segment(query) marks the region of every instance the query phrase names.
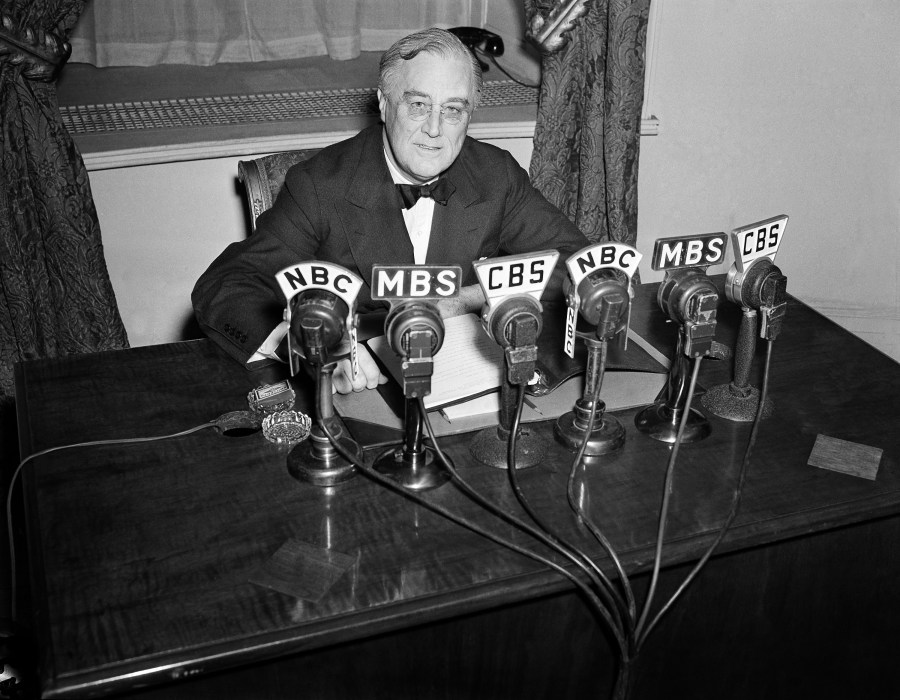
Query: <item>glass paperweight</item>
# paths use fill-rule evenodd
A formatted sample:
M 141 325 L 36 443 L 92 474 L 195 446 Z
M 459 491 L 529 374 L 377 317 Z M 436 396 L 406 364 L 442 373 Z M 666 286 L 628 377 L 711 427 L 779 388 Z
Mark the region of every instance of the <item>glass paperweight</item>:
M 276 444 L 283 445 L 292 445 L 300 442 L 308 437 L 311 427 L 311 418 L 302 412 L 290 410 L 280 411 L 267 415 L 262 422 L 262 431 L 266 439 Z

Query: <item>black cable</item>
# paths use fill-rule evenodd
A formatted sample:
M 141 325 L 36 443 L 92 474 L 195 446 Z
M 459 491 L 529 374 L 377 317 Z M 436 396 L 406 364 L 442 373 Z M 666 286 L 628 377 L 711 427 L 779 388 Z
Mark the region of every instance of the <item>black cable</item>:
M 757 410 L 748 443 L 742 462 L 737 483 L 733 492 L 731 508 L 727 517 L 719 531 L 716 538 L 695 566 L 680 585 L 647 626 L 638 642 L 639 649 L 652 630 L 677 599 L 698 574 L 721 542 L 734 520 L 739 510 L 744 485 L 752 451 L 755 444 L 768 391 L 768 381 L 773 342 L 769 339 L 765 358 L 762 383 Z
M 560 547 L 564 547 L 577 556 L 594 572 L 595 585 L 602 588 L 608 603 L 613 605 L 620 629 L 631 645 L 633 619 L 629 618 L 627 607 L 615 587 L 603 571 L 589 555 L 559 535 L 532 507 L 520 486 L 517 473 L 515 452 L 525 394 L 525 386 L 519 385 L 517 395 L 517 404 L 508 440 L 507 463 L 508 480 L 515 496 L 522 507 L 532 520 Z
M 421 497 L 417 493 L 407 489 L 389 477 L 383 475 L 368 466 L 362 461 L 345 449 L 331 432 L 320 414 L 317 418 L 317 423 L 337 453 L 371 479 L 393 491 L 467 529 L 500 545 L 534 560 L 566 577 L 587 596 L 590 602 L 601 616 L 608 620 L 608 616 L 602 603 L 588 585 L 562 566 L 535 552 L 491 532 L 461 515 L 454 514 L 446 508 Z M 424 401 L 419 397 L 418 404 L 435 451 L 444 466 L 456 480 L 467 488 L 471 489 L 459 476 L 436 442 L 433 430 L 424 408 Z M 320 395 L 322 373 L 320 366 L 316 366 L 316 397 Z M 614 635 L 620 648 L 624 651 L 624 639 L 619 635 Z
M 512 75 L 497 62 L 495 56 L 486 52 L 479 48 L 476 49 L 480 55 L 489 59 L 493 65 L 506 75 L 510 79 L 519 84 L 525 87 L 536 89 L 540 89 L 540 84 L 535 85 L 523 82 Z
M 468 496 L 484 508 L 567 558 L 586 574 L 593 583 L 597 584 L 590 568 L 567 549 L 557 543 L 542 531 L 531 526 L 489 501 L 463 479 L 437 443 L 433 428 L 424 406 L 424 401 L 420 398 L 417 403 L 424 418 L 424 423 L 434 450 L 444 467 L 450 474 L 455 484 Z M 596 593 L 592 592 L 591 601 L 600 615 L 610 626 L 623 653 L 626 645 L 624 629 L 615 624 L 608 608 L 610 602 L 606 592 L 601 589 Z M 597 593 L 603 593 L 605 600 L 601 601 Z
M 9 484 L 6 504 L 7 508 L 7 521 L 10 558 L 11 584 L 11 618 L 14 623 L 17 617 L 17 593 L 15 544 L 13 530 L 12 500 L 14 485 L 24 466 L 33 459 L 61 450 L 82 447 L 150 442 L 183 436 L 200 430 L 218 425 L 218 421 L 211 421 L 183 431 L 160 436 L 96 440 L 62 445 L 45 449 L 32 454 L 22 459 L 13 473 Z
M 604 340 L 601 345 L 601 355 L 598 372 L 598 379 L 593 393 L 591 408 L 588 419 L 585 439 L 580 446 L 573 461 L 567 484 L 567 495 L 570 506 L 588 529 L 601 545 L 614 564 L 625 595 L 627 615 L 631 625 L 631 644 L 634 645 L 634 628 L 636 620 L 636 606 L 632 588 L 628 577 L 617 554 L 608 540 L 579 502 L 574 489 L 576 472 L 583 458 L 588 439 L 593 430 L 602 383 L 604 377 L 607 351 L 607 344 Z
M 516 437 L 518 432 L 524 400 L 524 386 L 519 385 L 518 400 L 508 442 L 508 469 L 511 484 L 515 482 L 514 490 L 522 505 L 529 514 L 540 526 L 541 522 L 526 503 L 526 499 L 519 489 L 514 475 L 516 470 Z M 627 627 L 623 630 L 626 646 L 620 653 L 620 662 L 618 667 L 614 684 L 612 697 L 616 700 L 623 700 L 627 697 L 629 686 L 629 680 L 632 657 L 631 650 L 633 639 L 633 620 L 629 618 Z M 606 585 L 610 588 L 610 592 L 618 603 L 620 600 L 607 577 L 600 572 L 594 561 L 575 547 L 571 548 L 589 561 L 591 565 L 597 569 Z M 616 606 L 617 618 L 621 625 L 621 613 Z M 589 432 L 585 437 L 584 446 L 589 436 Z M 580 453 L 583 457 L 583 448 Z
M 692 399 L 695 390 L 700 364 L 702 357 L 696 357 L 683 413 L 669 459 L 666 472 L 662 502 L 660 513 L 652 575 L 650 584 L 641 615 L 636 626 L 637 649 L 640 649 L 642 640 L 645 636 L 643 632 L 657 585 L 661 566 L 662 550 L 672 489 L 675 462 L 683 438 L 683 434 L 690 414 Z
M 559 573 L 573 582 L 588 598 L 601 615 L 603 606 L 590 587 L 562 566 L 543 556 L 493 533 L 464 517 L 453 513 L 444 507 L 420 497 L 416 492 L 411 491 L 389 478 L 368 467 L 360 460 L 346 450 L 329 430 L 323 419 L 319 418 L 317 423 L 338 454 L 374 481 L 455 523 L 493 542 L 531 559 Z M 620 648 L 624 646 L 624 640 L 617 638 Z

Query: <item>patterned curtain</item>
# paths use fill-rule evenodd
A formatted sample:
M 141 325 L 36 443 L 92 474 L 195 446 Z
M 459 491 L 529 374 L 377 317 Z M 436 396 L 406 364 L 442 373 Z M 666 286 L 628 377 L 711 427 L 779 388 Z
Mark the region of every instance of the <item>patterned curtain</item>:
M 55 77 L 71 51 L 65 38 L 84 7 L 84 0 L 0 0 L 0 418 L 9 419 L 14 395 L 13 366 L 16 361 L 127 347 L 127 338 L 116 304 L 104 258 L 97 216 L 84 163 L 72 139 L 62 125 L 56 96 Z
M 541 45 L 543 51 L 541 88 L 530 175 L 535 186 L 567 215 L 592 242 L 615 241 L 635 245 L 637 230 L 637 192 L 640 125 L 643 99 L 644 53 L 650 0 L 584 0 L 580 2 L 525 0 L 526 18 L 531 38 L 538 38 L 536 29 L 567 9 L 578 18 L 557 40 L 544 39 Z

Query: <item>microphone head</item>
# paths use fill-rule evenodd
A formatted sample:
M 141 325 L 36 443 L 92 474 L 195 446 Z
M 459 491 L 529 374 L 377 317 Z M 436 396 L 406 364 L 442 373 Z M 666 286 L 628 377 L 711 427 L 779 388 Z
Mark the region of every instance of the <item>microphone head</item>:
M 432 339 L 431 355 L 436 354 L 442 345 L 444 337 L 444 326 L 442 318 L 434 305 L 423 301 L 406 301 L 392 307 L 385 321 L 385 334 L 392 350 L 401 357 L 406 358 L 409 354 L 408 340 L 410 332 L 421 331 L 429 331 Z
M 291 301 L 291 332 L 304 350 L 308 357 L 313 356 L 321 357 L 325 351 L 337 347 L 344 338 L 349 309 L 345 301 L 332 292 L 320 289 L 310 289 L 296 295 Z
M 533 321 L 535 338 L 541 334 L 543 320 L 541 303 L 536 299 L 528 294 L 508 296 L 495 305 L 490 305 L 486 310 L 486 314 L 482 320 L 484 328 L 499 345 L 504 348 L 517 345 L 516 339 L 511 336 L 514 323 L 518 320 L 526 319 Z
M 718 292 L 715 285 L 702 269 L 688 267 L 668 270 L 665 278 L 658 289 L 657 300 L 660 308 L 668 314 L 669 318 L 678 323 L 696 322 L 715 308 Z
M 580 302 L 580 313 L 587 322 L 596 327 L 602 325 L 614 327 L 619 331 L 625 322 L 630 297 L 627 277 L 624 272 L 613 268 L 604 268 L 596 271 L 586 276 L 578 285 L 578 294 Z
M 769 258 L 763 257 L 755 260 L 742 272 L 737 270 L 737 266 L 733 266 L 729 271 L 726 277 L 725 292 L 728 299 L 734 303 L 757 310 L 763 306 L 773 306 L 785 302 L 786 286 L 786 278 L 778 267 Z

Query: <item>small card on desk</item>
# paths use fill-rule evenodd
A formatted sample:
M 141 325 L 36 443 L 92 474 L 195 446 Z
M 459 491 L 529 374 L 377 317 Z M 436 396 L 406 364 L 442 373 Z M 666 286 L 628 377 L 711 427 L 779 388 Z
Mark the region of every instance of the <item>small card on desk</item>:
M 808 460 L 809 465 L 871 480 L 876 478 L 883 450 L 881 449 L 819 434 Z
M 312 602 L 318 601 L 337 580 L 356 562 L 355 558 L 349 555 L 322 548 L 294 539 L 289 539 L 266 562 L 249 576 L 250 582 L 291 596 Z

